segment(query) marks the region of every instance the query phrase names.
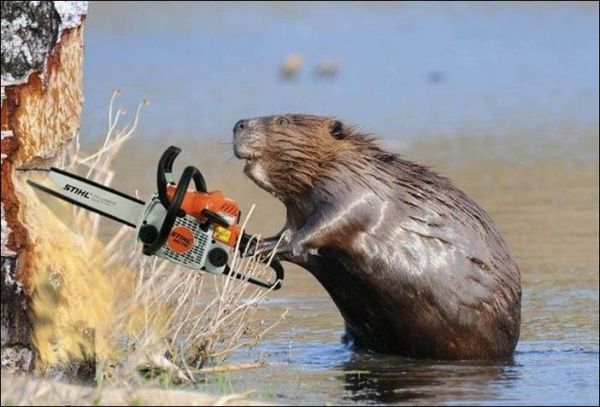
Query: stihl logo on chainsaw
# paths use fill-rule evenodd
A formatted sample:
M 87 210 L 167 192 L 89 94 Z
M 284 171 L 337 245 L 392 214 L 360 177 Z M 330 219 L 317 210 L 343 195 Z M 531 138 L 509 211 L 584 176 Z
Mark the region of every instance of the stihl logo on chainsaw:
M 68 184 L 67 184 L 62 188 L 66 191 L 82 197 L 88 199 L 90 199 L 89 192 L 88 192 L 84 190 Z
M 180 254 L 184 253 L 188 251 L 193 247 L 194 241 L 194 235 L 192 231 L 186 227 L 181 226 L 173 228 L 168 238 L 167 243 L 170 249 L 175 252 Z

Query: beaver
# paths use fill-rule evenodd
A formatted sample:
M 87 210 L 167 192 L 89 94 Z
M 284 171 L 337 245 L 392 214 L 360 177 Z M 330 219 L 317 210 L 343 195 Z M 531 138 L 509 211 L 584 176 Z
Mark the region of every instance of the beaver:
M 487 213 L 449 180 L 425 166 L 407 160 L 382 148 L 375 137 L 333 118 L 302 114 L 285 114 L 241 120 L 233 128 L 233 145 L 235 157 L 246 160 L 244 173 L 260 187 L 277 197 L 287 208 L 286 222 L 280 233 L 263 241 L 256 252 L 267 252 L 277 246 L 278 259 L 297 264 L 312 273 L 333 299 L 345 322 L 344 341 L 355 348 L 410 357 L 445 360 L 497 360 L 510 358 L 517 344 L 520 328 L 521 298 L 520 272 L 507 246 Z

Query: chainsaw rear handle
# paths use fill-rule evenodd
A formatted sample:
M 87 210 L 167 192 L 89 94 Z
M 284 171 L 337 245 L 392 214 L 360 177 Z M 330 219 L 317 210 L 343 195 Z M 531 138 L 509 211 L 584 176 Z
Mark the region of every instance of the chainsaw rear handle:
M 274 282 L 268 282 L 245 275 L 237 272 L 230 269 L 229 265 L 226 266 L 223 274 L 239 279 L 248 281 L 248 282 L 261 287 L 269 289 L 278 290 L 281 288 L 284 277 L 284 270 L 280 262 L 274 259 L 273 258 L 269 265 L 274 271 L 276 278 Z M 264 262 L 265 263 L 269 262 L 267 258 Z
M 271 283 L 264 282 L 264 281 L 251 278 L 247 280 L 254 284 L 270 289 L 277 290 L 281 288 L 281 283 L 284 278 L 284 270 L 282 265 L 278 260 L 273 258 L 269 264 L 269 257 L 262 260 L 262 262 L 269 265 L 275 273 L 276 278 L 275 282 Z M 252 235 L 245 232 L 243 232 L 240 241 L 239 250 L 241 254 L 246 252 L 246 248 L 252 239 Z M 238 279 L 243 277 L 236 275 L 232 275 Z

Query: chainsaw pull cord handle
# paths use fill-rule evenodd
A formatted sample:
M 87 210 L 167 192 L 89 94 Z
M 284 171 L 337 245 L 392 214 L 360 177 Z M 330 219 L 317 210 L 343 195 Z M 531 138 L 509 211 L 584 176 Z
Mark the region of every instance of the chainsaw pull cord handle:
M 159 160 L 157 171 L 157 186 L 159 199 L 164 208 L 168 210 L 170 205 L 167 193 L 167 186 L 174 183 L 172 175 L 172 168 L 175 158 L 181 153 L 181 149 L 175 146 L 169 146 L 162 155 Z M 202 192 L 207 192 L 206 182 L 200 171 L 196 169 L 196 170 L 192 175 L 197 191 Z
M 157 237 L 153 243 L 144 247 L 142 252 L 146 255 L 153 255 L 160 249 L 167 240 L 177 218 L 180 214 L 180 210 L 183 200 L 186 195 L 189 184 L 195 174 L 199 174 L 198 169 L 192 166 L 188 166 L 184 170 L 177 186 L 173 200 L 168 204 L 167 213 L 161 226 Z

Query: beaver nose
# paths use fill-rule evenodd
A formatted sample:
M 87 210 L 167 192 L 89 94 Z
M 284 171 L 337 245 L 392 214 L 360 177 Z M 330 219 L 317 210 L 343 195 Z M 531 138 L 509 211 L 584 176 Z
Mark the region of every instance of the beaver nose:
M 248 128 L 248 120 L 239 120 L 234 126 L 234 130 L 233 128 L 234 133 Z

